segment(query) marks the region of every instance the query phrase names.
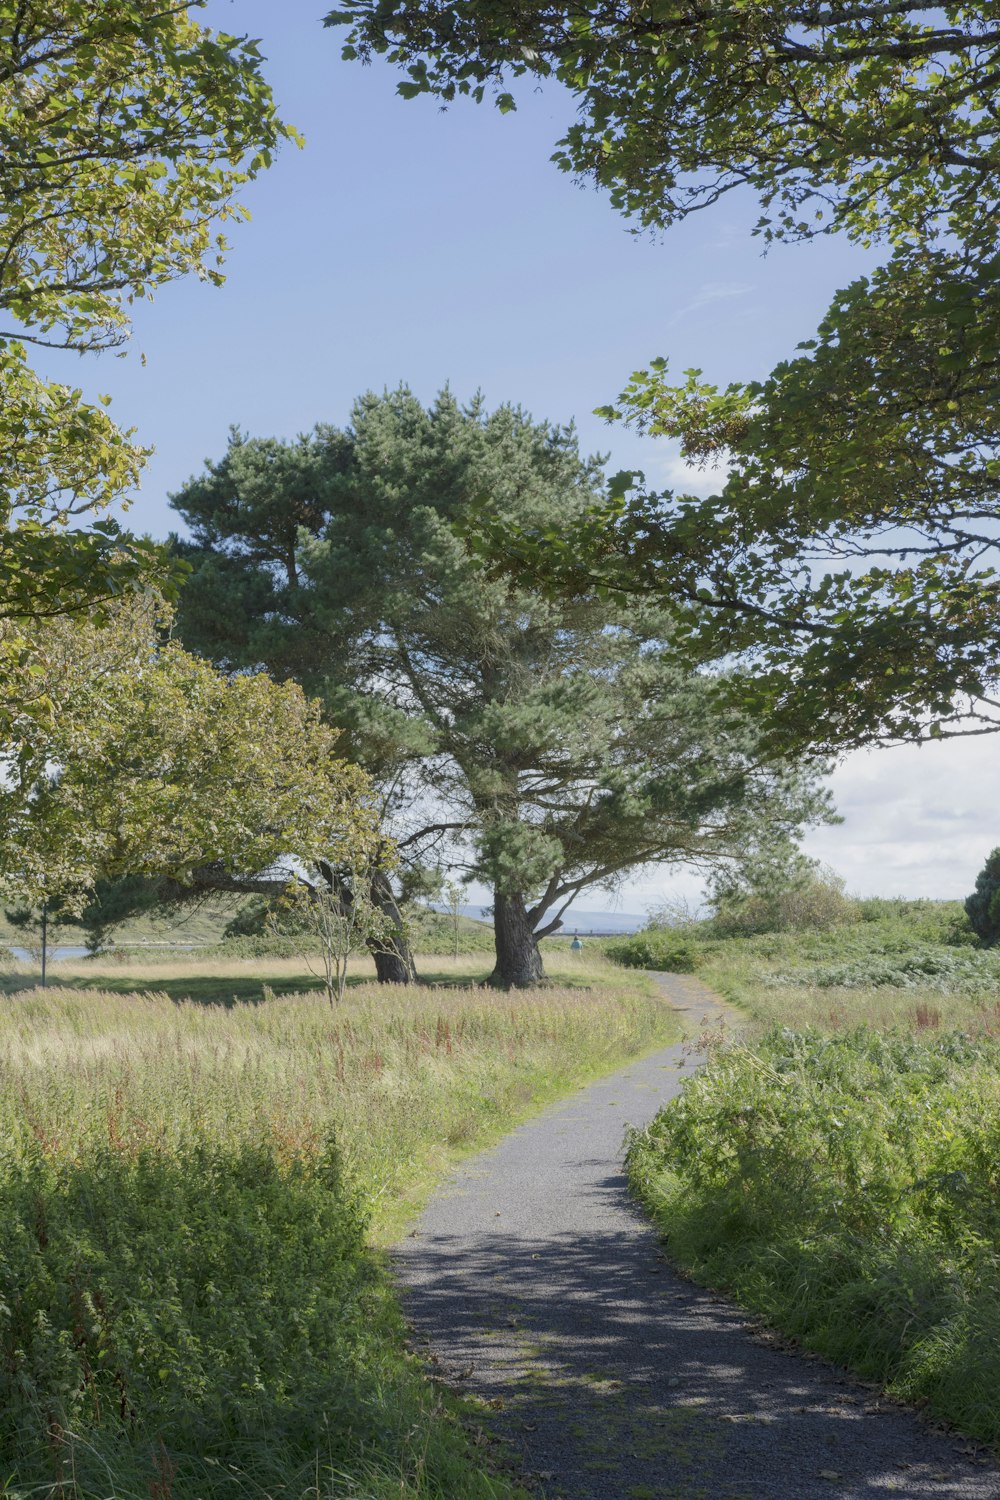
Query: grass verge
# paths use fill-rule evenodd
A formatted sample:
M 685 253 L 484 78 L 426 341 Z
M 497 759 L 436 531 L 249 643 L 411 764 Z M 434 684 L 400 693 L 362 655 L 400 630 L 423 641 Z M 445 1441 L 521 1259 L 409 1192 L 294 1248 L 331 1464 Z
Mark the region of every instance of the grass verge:
M 650 985 L 592 963 L 537 991 L 505 994 L 457 985 L 459 966 L 436 964 L 448 983 L 389 992 L 361 983 L 336 1011 L 314 994 L 265 995 L 255 1003 L 202 1004 L 165 995 L 90 989 L 67 968 L 65 989 L 14 993 L 0 1000 L 0 1201 L 7 1233 L 0 1247 L 0 1447 L 7 1494 L 84 1500 L 107 1495 L 146 1500 L 314 1495 L 417 1500 L 511 1500 L 517 1484 L 486 1466 L 455 1409 L 405 1351 L 403 1327 L 383 1266 L 369 1246 L 398 1232 L 403 1203 L 423 1194 L 457 1155 L 496 1138 L 528 1110 L 675 1035 L 674 1019 Z M 233 983 L 234 975 L 202 974 L 195 963 L 185 976 Z
M 721 1289 L 803 1344 L 883 1385 L 893 1395 L 916 1402 L 989 1444 L 1000 1442 L 1000 1042 L 955 1032 L 918 1037 L 860 1027 L 831 1035 L 774 1028 L 755 1042 L 720 1050 L 646 1130 L 634 1134 L 628 1155 L 629 1180 L 664 1232 L 672 1256 L 698 1279 Z

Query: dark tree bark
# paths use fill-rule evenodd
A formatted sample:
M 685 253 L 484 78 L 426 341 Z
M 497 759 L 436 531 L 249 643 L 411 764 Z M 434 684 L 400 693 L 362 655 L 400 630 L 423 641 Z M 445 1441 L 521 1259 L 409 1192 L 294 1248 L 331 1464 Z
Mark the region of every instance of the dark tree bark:
M 372 901 L 386 916 L 390 925 L 389 931 L 380 937 L 369 940 L 368 946 L 375 963 L 377 979 L 380 983 L 407 984 L 416 980 L 414 958 L 405 934 L 405 925 L 388 875 L 383 871 L 377 871 L 372 879 L 371 892 Z
M 494 921 L 496 956 L 496 965 L 489 982 L 499 987 L 512 988 L 530 987 L 538 983 L 544 973 L 541 954 L 523 896 L 519 894 L 507 895 L 496 893 L 494 900 Z

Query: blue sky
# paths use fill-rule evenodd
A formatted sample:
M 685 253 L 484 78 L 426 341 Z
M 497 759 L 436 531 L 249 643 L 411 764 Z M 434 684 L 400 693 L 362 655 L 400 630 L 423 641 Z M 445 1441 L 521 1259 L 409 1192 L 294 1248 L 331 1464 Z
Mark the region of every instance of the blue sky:
M 812 332 L 833 291 L 866 267 L 864 252 L 832 240 L 762 252 L 749 233 L 757 206 L 736 195 L 657 240 L 635 237 L 601 194 L 578 187 L 547 160 L 572 111 L 567 95 L 555 88 L 526 94 L 512 116 L 463 102 L 444 112 L 430 100 L 400 101 L 393 71 L 340 62 L 340 34 L 321 28 L 324 5 L 294 0 L 212 0 L 201 17 L 215 27 L 260 38 L 282 114 L 307 137 L 303 151 L 288 147 L 245 197 L 253 222 L 233 229 L 227 284 L 219 291 L 192 281 L 172 285 L 136 309 L 133 349 L 125 359 L 52 356 L 50 373 L 113 396 L 113 415 L 156 449 L 131 514 L 132 525 L 160 537 L 177 524 L 166 497 L 206 460 L 221 455 L 231 423 L 260 435 L 294 436 L 321 421 L 343 423 L 358 392 L 406 382 L 426 401 L 447 381 L 460 397 L 482 389 L 490 405 L 512 400 L 553 421 L 576 420 L 585 449 L 610 452 L 610 468 L 640 468 L 660 487 L 682 479 L 683 467 L 670 447 L 609 428 L 591 413 L 616 395 L 632 370 L 663 353 L 677 372 L 695 364 L 720 381 L 762 374 Z M 996 749 L 990 741 L 852 756 L 834 777 L 845 825 L 813 837 L 810 849 L 836 866 L 857 891 L 945 896 L 964 894 L 1000 832 Z M 630 910 L 654 901 L 669 882 L 654 874 L 629 883 L 621 899 Z M 682 876 L 678 888 L 694 892 L 699 882 Z

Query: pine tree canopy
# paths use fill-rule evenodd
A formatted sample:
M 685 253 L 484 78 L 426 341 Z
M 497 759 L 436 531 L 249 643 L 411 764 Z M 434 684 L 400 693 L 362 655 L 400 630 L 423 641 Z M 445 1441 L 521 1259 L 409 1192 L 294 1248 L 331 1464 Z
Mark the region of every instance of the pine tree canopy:
M 670 648 L 671 616 L 661 604 L 618 605 L 592 589 L 571 598 L 542 596 L 532 585 L 484 571 L 464 539 L 469 521 L 486 512 L 495 526 L 544 528 L 568 536 L 601 492 L 601 465 L 580 456 L 573 431 L 540 423 L 512 406 L 487 412 L 479 399 L 464 407 L 446 390 L 428 410 L 402 389 L 359 399 L 347 430 L 324 427 L 290 445 L 233 434 L 226 455 L 173 498 L 194 539 L 177 547 L 195 569 L 180 603 L 180 627 L 188 645 L 231 667 L 259 663 L 317 693 L 359 763 L 376 776 L 385 794 L 388 825 L 409 860 L 465 866 L 526 915 L 531 934 L 544 933 L 575 894 L 649 862 L 738 860 L 762 844 L 791 839 L 806 821 L 826 815 L 825 798 L 795 766 L 762 757 L 751 723 L 723 707 L 717 682 L 677 664 Z

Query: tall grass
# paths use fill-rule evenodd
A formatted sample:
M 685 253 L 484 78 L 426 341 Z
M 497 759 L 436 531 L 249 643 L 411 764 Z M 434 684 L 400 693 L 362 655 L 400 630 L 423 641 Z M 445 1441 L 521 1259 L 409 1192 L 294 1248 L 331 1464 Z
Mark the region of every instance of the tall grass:
M 866 919 L 851 925 L 822 931 L 772 933 L 724 941 L 699 939 L 699 976 L 742 1009 L 752 1031 L 778 1024 L 834 1031 L 862 1023 L 882 1029 L 922 1030 L 953 1027 L 978 1031 L 995 1031 L 1000 1023 L 1000 950 L 983 950 L 972 946 L 958 903 L 859 902 Z
M 676 1259 L 700 1279 L 727 1291 L 778 1328 L 996 1445 L 1000 1439 L 1000 952 L 973 947 L 957 903 L 857 902 L 860 919 L 824 930 L 770 932 L 719 940 L 707 926 L 685 935 L 697 950 L 700 976 L 740 1007 L 739 1040 L 722 1049 L 630 1147 L 629 1170 L 634 1188 L 650 1207 Z
M 698 1277 L 735 1294 L 744 1304 L 823 1354 L 852 1365 L 899 1396 L 920 1402 L 980 1439 L 1000 1444 L 1000 1042 L 953 1033 L 921 1038 L 880 1034 L 864 1026 L 827 1038 L 816 1032 L 771 1031 L 756 1043 L 724 1050 L 687 1084 L 683 1096 L 633 1139 L 628 1156 L 631 1182 L 655 1213 L 675 1256 Z
M 314 993 L 211 1006 L 150 994 L 74 989 L 22 991 L 0 998 L 0 1300 L 0 1463 L 9 1494 L 76 1500 L 108 1495 L 146 1500 L 313 1495 L 487 1500 L 514 1495 L 514 1484 L 485 1470 L 447 1403 L 405 1353 L 402 1325 L 381 1264 L 368 1245 L 396 1234 L 407 1210 L 459 1151 L 497 1136 L 521 1112 L 667 1037 L 670 1015 L 648 986 L 605 983 L 579 969 L 572 984 L 509 995 L 451 984 L 390 991 L 362 984 L 335 1010 Z

